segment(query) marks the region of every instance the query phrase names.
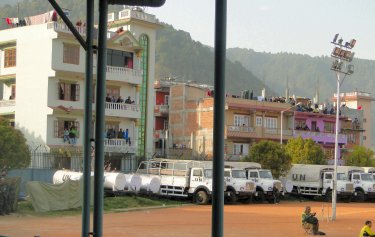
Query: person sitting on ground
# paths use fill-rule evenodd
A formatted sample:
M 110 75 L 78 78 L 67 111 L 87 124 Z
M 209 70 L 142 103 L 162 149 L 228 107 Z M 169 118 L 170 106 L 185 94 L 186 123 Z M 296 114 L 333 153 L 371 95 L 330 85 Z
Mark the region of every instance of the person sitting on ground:
M 308 205 L 305 209 L 304 213 L 302 215 L 302 224 L 304 227 L 305 228 L 309 228 L 307 227 L 312 226 L 312 234 L 315 235 L 325 235 L 325 233 L 320 231 L 319 230 L 319 222 L 317 218 L 314 216 L 316 216 L 316 212 L 312 213 L 311 211 L 311 207 L 309 206 Z
M 362 228 L 360 232 L 359 237 L 375 237 L 375 232 L 374 232 L 371 230 L 372 222 L 368 220 L 365 223 L 365 224 Z

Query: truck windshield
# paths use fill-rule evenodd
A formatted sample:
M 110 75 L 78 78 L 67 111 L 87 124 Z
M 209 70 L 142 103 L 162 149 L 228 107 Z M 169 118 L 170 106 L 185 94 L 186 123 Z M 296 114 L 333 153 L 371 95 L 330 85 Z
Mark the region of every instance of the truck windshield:
M 246 178 L 246 172 L 243 170 L 232 170 L 233 179 L 234 178 Z
M 269 170 L 262 170 L 260 171 L 259 172 L 260 178 L 267 179 L 273 179 L 272 174 Z
M 337 173 L 337 180 L 347 180 L 347 177 L 345 173 Z
M 361 179 L 365 181 L 373 181 L 373 179 L 372 174 L 367 173 L 363 173 L 362 175 L 361 173 Z
M 212 169 L 205 169 L 204 172 L 204 176 L 207 178 L 212 178 L 212 173 L 213 173 Z

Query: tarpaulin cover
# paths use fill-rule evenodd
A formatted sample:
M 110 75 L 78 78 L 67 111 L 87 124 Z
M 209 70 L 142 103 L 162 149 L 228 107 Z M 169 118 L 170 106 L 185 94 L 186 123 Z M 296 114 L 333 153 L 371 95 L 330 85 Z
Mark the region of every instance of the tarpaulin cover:
M 64 183 L 58 184 L 51 184 L 42 182 L 34 181 L 28 182 L 26 185 L 26 189 L 28 193 L 31 197 L 33 208 L 38 212 L 43 212 L 57 210 L 64 210 L 81 207 L 83 203 L 83 179 L 75 181 L 68 179 Z M 92 204 L 93 196 L 91 195 L 91 200 L 90 204 Z M 91 194 L 93 189 L 91 184 Z

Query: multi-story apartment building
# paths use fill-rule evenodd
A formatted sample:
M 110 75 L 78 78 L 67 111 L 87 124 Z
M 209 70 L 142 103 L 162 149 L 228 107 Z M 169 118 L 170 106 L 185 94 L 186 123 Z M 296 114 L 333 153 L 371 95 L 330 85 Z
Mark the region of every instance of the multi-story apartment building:
M 309 99 L 298 98 L 295 104 L 265 101 L 263 97 L 248 99 L 228 95 L 226 99 L 225 114 L 225 152 L 226 158 L 236 160 L 247 155 L 252 145 L 262 140 L 271 140 L 285 143 L 288 139 L 297 137 L 310 138 L 322 145 L 323 149 L 327 156 L 328 162 L 333 164 L 335 140 L 335 113 L 316 110 L 304 111 L 303 106 Z M 212 88 L 195 84 L 158 82 L 156 92 L 162 99 L 165 94 L 168 98 L 168 109 L 163 116 L 163 121 L 168 120 L 168 138 L 165 142 L 171 154 L 176 149 L 190 150 L 193 157 L 212 157 L 213 147 L 213 105 Z M 348 137 L 358 136 L 364 129 L 355 127 L 355 130 L 339 130 L 338 143 L 341 148 L 345 148 L 348 142 Z M 356 111 L 345 108 L 340 117 L 340 128 L 349 123 L 352 124 L 352 118 Z M 359 117 L 358 126 L 362 127 L 360 115 L 355 115 Z M 339 158 L 341 158 L 341 150 L 339 149 Z M 350 143 L 357 144 L 357 140 Z M 342 164 L 342 158 L 338 163 Z
M 68 146 L 80 147 L 83 143 L 82 136 L 84 132 L 84 108 L 85 52 L 63 22 L 57 21 L 48 22 L 12 28 L 0 31 L 0 115 L 9 118 L 15 126 L 23 132 L 29 144 L 35 147 L 41 145 L 50 148 Z M 113 135 L 111 139 L 105 139 L 105 148 L 106 152 L 126 154 L 128 156 L 143 156 L 153 151 L 153 122 L 152 118 L 153 114 L 154 96 L 153 88 L 155 60 L 155 40 L 156 30 L 161 27 L 154 15 L 147 14 L 139 8 L 121 10 L 116 18 L 114 13 L 109 14 L 107 52 L 107 75 L 106 88 L 107 96 L 105 106 L 105 129 L 102 136 Z M 73 145 L 64 140 L 64 131 L 72 127 L 77 130 L 77 141 Z M 92 89 L 95 95 L 96 81 L 96 54 L 94 54 L 94 83 Z M 120 130 L 128 130 L 128 139 L 122 139 L 117 135 Z M 76 27 L 83 37 L 86 29 L 82 24 Z M 96 96 L 93 100 L 93 114 L 95 114 Z M 93 115 L 93 129 L 95 123 Z
M 361 137 L 356 140 L 361 141 L 362 145 L 368 148 L 371 148 L 373 142 L 372 137 L 372 102 L 374 99 L 370 93 L 366 92 L 355 91 L 351 92 L 340 93 L 340 105 L 356 110 L 360 110 L 363 111 L 362 116 L 358 117 L 355 122 L 355 115 L 353 118 L 353 123 L 359 121 L 361 125 L 360 129 L 363 129 L 363 133 Z M 337 94 L 334 94 L 333 101 L 336 102 Z
M 169 116 L 169 101 L 170 83 L 168 82 L 157 80 L 154 85 L 155 91 L 155 99 L 154 116 L 155 120 L 154 131 L 154 141 L 156 149 L 160 149 L 159 153 L 163 153 L 159 155 L 165 156 L 166 139 L 168 138 L 167 132 L 168 134 Z

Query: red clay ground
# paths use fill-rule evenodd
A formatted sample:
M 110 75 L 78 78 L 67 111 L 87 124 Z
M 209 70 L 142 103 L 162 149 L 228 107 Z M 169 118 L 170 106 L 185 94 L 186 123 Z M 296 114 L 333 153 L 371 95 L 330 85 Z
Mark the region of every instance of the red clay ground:
M 367 219 L 375 221 L 375 203 L 337 203 L 337 219 L 333 222 L 327 222 L 328 207 L 331 216 L 331 205 L 327 203 L 313 202 L 283 202 L 276 205 L 270 204 L 226 205 L 224 209 L 224 237 L 252 236 L 257 237 L 284 237 L 305 236 L 300 224 L 300 216 L 306 205 L 311 205 L 320 220 L 321 230 L 327 233 L 328 237 L 357 237 L 360 229 Z M 189 205 L 173 208 L 151 209 L 117 213 L 109 213 L 104 215 L 103 236 L 108 237 L 116 236 L 139 237 L 211 237 L 211 205 L 203 206 Z M 81 237 L 81 216 L 47 217 L 30 217 L 13 214 L 9 216 L 0 216 L 0 235 L 5 235 L 11 237 L 25 237 L 29 236 L 52 237 Z M 322 218 L 322 209 L 325 205 L 324 220 Z

